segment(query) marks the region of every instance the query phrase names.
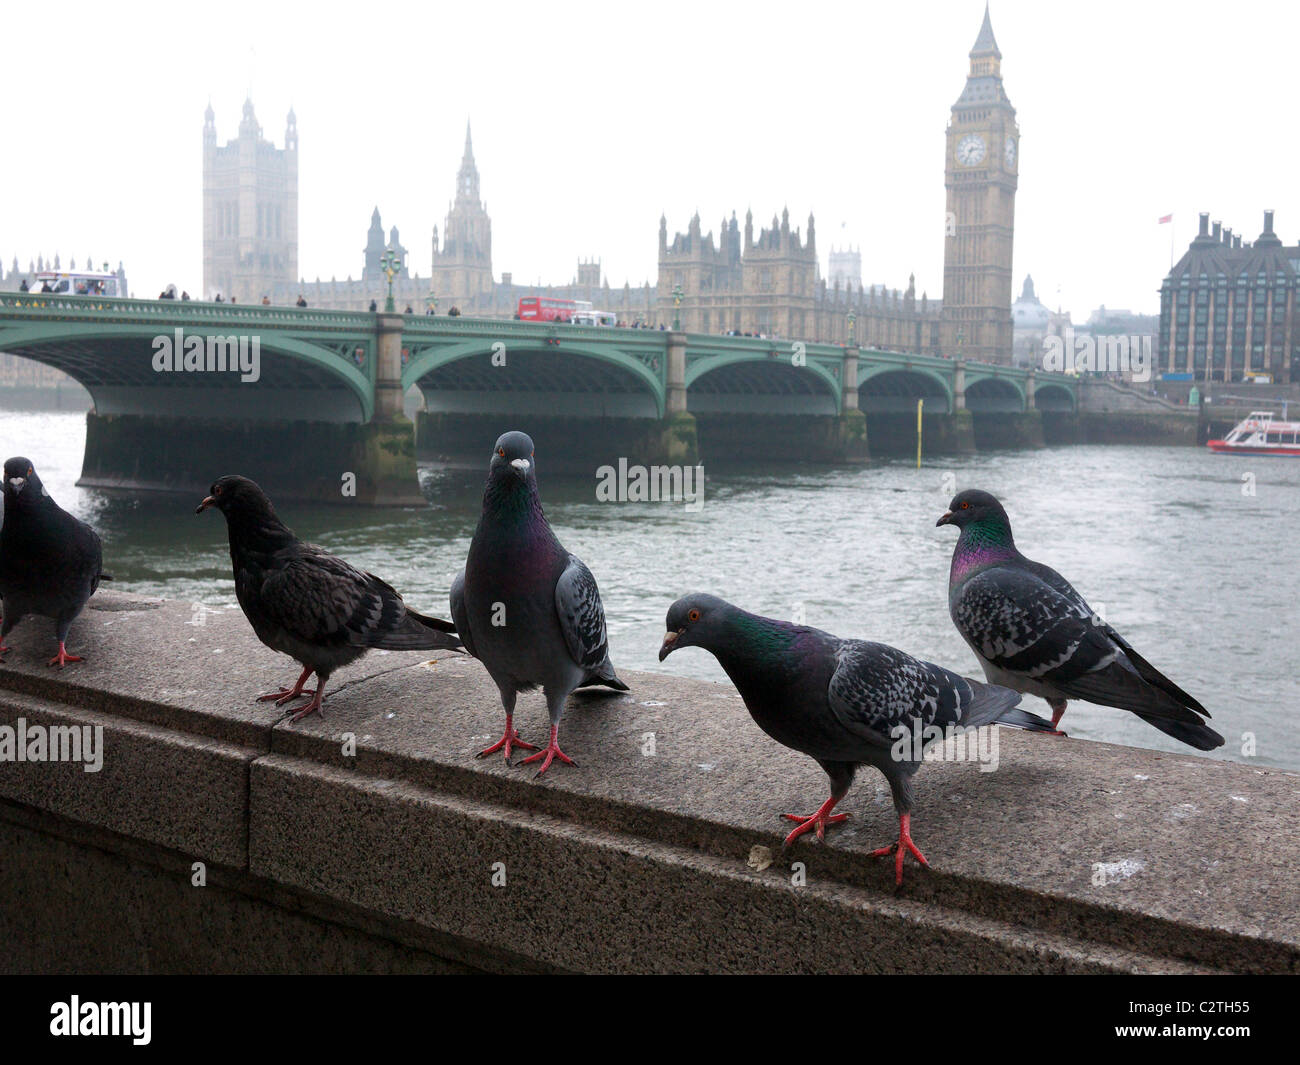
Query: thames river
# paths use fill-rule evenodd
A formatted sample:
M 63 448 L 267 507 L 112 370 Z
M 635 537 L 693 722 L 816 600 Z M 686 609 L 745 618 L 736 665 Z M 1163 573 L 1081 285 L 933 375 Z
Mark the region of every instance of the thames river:
M 1141 653 L 1204 703 L 1227 742 L 1217 756 L 1300 771 L 1296 676 L 1300 669 L 1300 460 L 1226 457 L 1193 448 L 1086 446 L 933 458 L 918 471 L 913 461 L 880 461 L 863 468 L 790 467 L 708 473 L 702 509 L 689 510 L 681 503 L 598 503 L 594 482 L 547 476 L 546 440 L 536 439 L 542 501 L 559 538 L 591 567 L 602 590 L 615 666 L 727 681 L 711 656 L 697 648 L 657 662 L 667 606 L 686 591 L 708 590 L 757 613 L 793 618 L 838 634 L 878 640 L 979 678 L 979 666 L 948 618 L 946 582 L 955 529 L 934 527 L 954 489 L 980 486 L 1004 500 L 1022 552 L 1060 570 Z M 85 432 L 82 414 L 0 411 L 0 457 L 27 455 L 59 504 L 99 529 L 115 589 L 223 606 L 236 604 L 224 522 L 216 512 L 194 515 L 198 498 L 77 489 Z M 392 510 L 284 504 L 278 513 L 300 535 L 387 579 L 417 609 L 448 616 L 447 590 L 466 553 L 478 514 L 483 474 L 420 470 L 429 507 Z M 1194 754 L 1126 712 L 1072 701 L 1063 722 L 1071 736 Z M 1026 708 L 1047 713 L 1040 699 L 1025 697 Z M 494 441 L 484 440 L 484 471 Z M 69 647 L 79 649 L 77 624 Z

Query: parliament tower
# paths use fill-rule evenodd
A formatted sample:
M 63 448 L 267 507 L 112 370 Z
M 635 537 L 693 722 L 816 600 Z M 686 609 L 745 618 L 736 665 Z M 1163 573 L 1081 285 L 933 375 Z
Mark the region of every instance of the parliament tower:
M 947 193 L 941 345 L 945 355 L 991 362 L 1010 363 L 1012 351 L 1012 321 L 1011 310 L 1014 207 L 1019 161 L 1019 134 L 1014 111 L 1004 89 L 1000 69 L 1001 58 L 986 6 L 983 22 L 971 52 L 969 73 L 963 92 L 953 106 L 946 139 L 945 184 Z

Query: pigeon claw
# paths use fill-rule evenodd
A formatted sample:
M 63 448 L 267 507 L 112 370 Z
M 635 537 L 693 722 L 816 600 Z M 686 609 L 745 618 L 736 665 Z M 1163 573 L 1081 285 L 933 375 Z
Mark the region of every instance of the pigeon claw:
M 576 767 L 576 763 L 561 751 L 557 743 L 558 727 L 552 726 L 549 744 L 544 748 L 538 749 L 536 753 L 522 760 L 519 764 L 523 765 L 544 759 L 535 777 L 540 777 L 549 767 L 554 759 L 558 758 L 564 764 Z
M 282 705 L 302 695 L 315 695 L 316 689 L 293 688 L 295 689 L 283 688 L 277 691 L 261 695 L 255 698 L 258 702 L 274 700 L 277 707 Z
M 58 653 L 48 661 L 47 666 L 54 666 L 57 664 L 60 669 L 64 667 L 66 663 L 84 661 L 83 657 L 68 654 L 63 641 L 60 641 Z
M 800 836 L 815 828 L 818 841 L 824 841 L 825 825 L 843 822 L 848 818 L 848 814 L 830 814 L 831 810 L 838 800 L 831 796 L 813 815 L 782 814 L 783 818 L 797 823 L 797 827 L 786 836 L 782 847 L 788 847 Z
M 505 730 L 502 739 L 479 752 L 475 757 L 482 758 L 503 749 L 506 763 L 509 765 L 513 747 L 527 750 L 536 751 L 540 749 L 536 746 L 522 740 L 518 732 L 513 728 L 511 715 L 507 715 Z
M 874 857 L 895 856 L 895 870 L 896 886 L 901 886 L 903 877 L 903 867 L 905 855 L 909 853 L 924 866 L 929 867 L 928 861 L 915 845 L 910 835 L 910 814 L 902 814 L 900 818 L 900 831 L 898 841 L 889 846 L 872 851 L 869 856 Z
M 321 713 L 323 717 L 322 702 L 322 696 L 319 689 L 318 689 L 311 700 L 299 709 L 289 717 L 289 723 L 295 723 L 313 713 Z

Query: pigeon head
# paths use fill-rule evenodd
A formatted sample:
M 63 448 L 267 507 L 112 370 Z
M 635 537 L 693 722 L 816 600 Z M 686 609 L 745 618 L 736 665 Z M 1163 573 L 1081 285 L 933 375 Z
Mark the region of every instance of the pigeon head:
M 1009 529 L 1009 520 L 1004 509 L 998 500 L 991 494 L 982 490 L 970 489 L 957 494 L 950 502 L 948 511 L 938 519 L 935 526 L 953 525 L 963 529 L 972 524 L 993 522 L 1005 526 Z
M 669 609 L 666 620 L 666 633 L 658 655 L 661 662 L 673 651 L 685 646 L 699 646 L 709 649 L 721 634 L 723 626 L 735 609 L 732 605 L 715 596 L 704 593 L 693 593 L 677 600 Z
M 274 514 L 269 498 L 253 480 L 237 475 L 228 475 L 220 478 L 213 483 L 208 494 L 196 508 L 196 514 L 214 506 L 229 518 L 233 515 L 247 515 L 260 517 Z
M 490 478 L 497 481 L 515 479 L 521 482 L 525 482 L 535 475 L 534 462 L 534 445 L 532 439 L 525 433 L 518 431 L 510 431 L 499 437 L 495 445 L 490 465 Z
M 24 457 L 13 457 L 6 461 L 3 468 L 3 494 L 7 505 L 11 505 L 20 500 L 35 500 L 47 495 L 31 461 Z

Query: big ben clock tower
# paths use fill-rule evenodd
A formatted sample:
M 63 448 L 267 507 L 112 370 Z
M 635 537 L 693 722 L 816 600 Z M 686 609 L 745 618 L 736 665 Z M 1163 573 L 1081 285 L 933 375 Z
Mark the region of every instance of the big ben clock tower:
M 1005 92 L 1000 71 L 1001 54 L 995 40 L 987 7 L 983 22 L 971 52 L 969 73 L 963 92 L 952 109 L 946 142 L 945 186 L 947 193 L 941 344 L 945 355 L 991 362 L 1010 362 L 1012 349 L 1011 295 L 1015 192 L 1017 187 L 1019 134 L 1014 110 Z

